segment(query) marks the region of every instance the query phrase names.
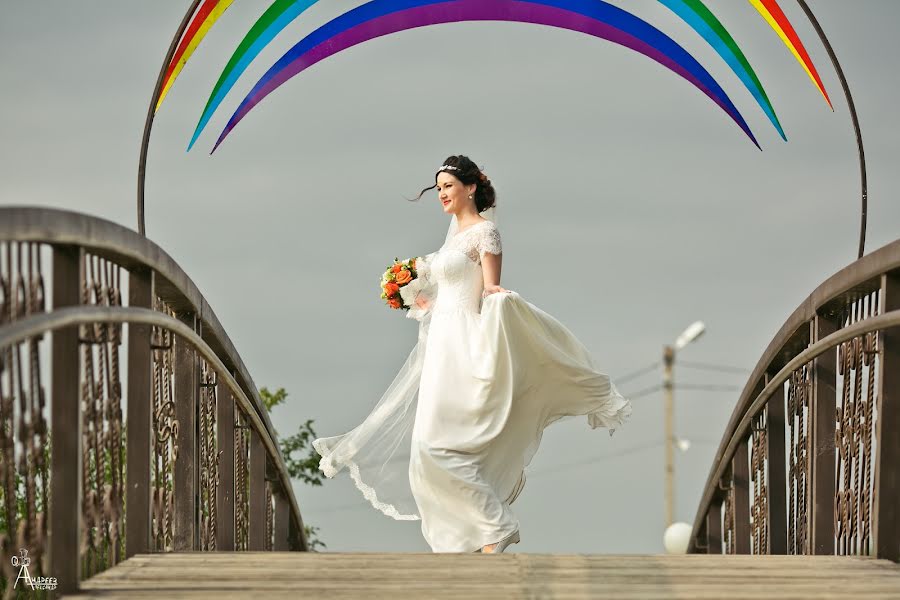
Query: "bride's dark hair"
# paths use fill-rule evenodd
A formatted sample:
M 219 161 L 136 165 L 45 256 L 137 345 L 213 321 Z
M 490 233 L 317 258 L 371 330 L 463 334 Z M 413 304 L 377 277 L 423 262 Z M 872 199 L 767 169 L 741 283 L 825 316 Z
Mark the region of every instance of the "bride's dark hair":
M 487 177 L 471 159 L 463 155 L 453 155 L 443 161 L 442 166 L 452 166 L 457 168 L 445 171 L 458 179 L 465 185 L 477 184 L 473 195 L 477 211 L 480 213 L 496 205 L 496 191 Z M 425 192 L 435 188 L 436 184 L 422 190 L 414 200 L 419 200 Z M 440 171 L 435 172 L 435 182 Z

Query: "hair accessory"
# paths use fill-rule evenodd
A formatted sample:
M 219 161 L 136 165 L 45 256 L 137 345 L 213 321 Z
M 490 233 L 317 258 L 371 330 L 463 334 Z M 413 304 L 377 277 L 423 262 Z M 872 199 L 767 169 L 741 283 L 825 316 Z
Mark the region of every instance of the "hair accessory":
M 440 170 L 438 171 L 451 170 L 460 170 L 460 168 L 455 166 L 449 165 L 442 165 L 442 167 L 438 169 Z

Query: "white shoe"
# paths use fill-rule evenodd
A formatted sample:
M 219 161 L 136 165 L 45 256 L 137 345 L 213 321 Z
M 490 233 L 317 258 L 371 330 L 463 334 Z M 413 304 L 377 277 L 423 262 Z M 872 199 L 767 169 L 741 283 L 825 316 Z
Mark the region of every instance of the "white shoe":
M 488 551 L 482 550 L 483 553 L 502 553 L 509 545 L 520 542 L 520 538 L 519 531 L 517 530 L 502 540 L 497 543 L 492 550 Z

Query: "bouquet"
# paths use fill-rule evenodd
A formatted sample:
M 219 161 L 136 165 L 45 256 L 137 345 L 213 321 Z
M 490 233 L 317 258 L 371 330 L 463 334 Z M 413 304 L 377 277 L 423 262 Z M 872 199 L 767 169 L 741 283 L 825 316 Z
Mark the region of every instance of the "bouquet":
M 409 309 L 414 302 L 416 296 L 421 288 L 421 284 L 416 271 L 416 258 L 401 261 L 396 257 L 393 264 L 387 268 L 381 279 L 381 298 L 393 309 Z

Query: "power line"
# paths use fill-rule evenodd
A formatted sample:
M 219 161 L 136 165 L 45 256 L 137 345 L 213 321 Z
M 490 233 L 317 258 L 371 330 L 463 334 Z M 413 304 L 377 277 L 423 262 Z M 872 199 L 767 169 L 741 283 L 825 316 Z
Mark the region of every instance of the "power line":
M 743 389 L 741 386 L 729 385 L 701 384 L 681 384 L 675 386 L 675 389 L 707 391 L 740 391 Z
M 739 367 L 700 362 L 684 361 L 679 360 L 676 364 L 680 367 L 684 367 L 702 370 L 722 372 L 733 373 L 739 373 L 743 374 L 750 373 L 750 369 Z
M 615 458 L 635 453 L 654 448 L 660 447 L 664 445 L 664 441 L 660 441 L 627 448 L 618 452 L 608 454 L 590 459 L 556 465 L 528 473 L 529 476 L 561 471 L 570 468 L 589 465 L 607 461 L 608 459 Z M 695 444 L 718 444 L 718 440 L 712 440 L 704 438 L 700 439 L 691 438 L 690 441 Z
M 591 465 L 610 459 L 640 452 L 650 449 L 661 447 L 663 442 L 660 441 L 624 449 L 618 452 L 608 454 L 590 459 L 555 465 L 526 474 L 531 476 L 554 472 L 557 472 L 575 467 Z
M 655 385 L 631 394 L 623 394 L 626 398 L 631 399 L 636 399 L 653 393 L 662 389 L 664 387 L 660 384 Z
M 678 360 L 677 366 L 691 369 L 711 371 L 726 373 L 743 374 L 750 373 L 750 370 L 745 368 L 726 365 L 699 362 L 685 361 Z M 660 362 L 655 362 L 620 377 L 613 378 L 616 384 L 621 384 L 636 379 L 660 367 Z
M 651 364 L 641 368 L 626 375 L 622 377 L 615 377 L 615 383 L 620 384 L 629 381 L 647 373 L 652 371 L 660 366 L 660 362 L 655 362 Z
M 673 386 L 673 390 L 709 391 L 740 391 L 743 389 L 741 386 L 729 385 L 700 384 L 685 383 L 687 384 L 678 384 Z M 663 385 L 659 384 L 638 391 L 632 394 L 626 393 L 622 394 L 627 398 L 633 400 L 652 394 L 664 388 Z

